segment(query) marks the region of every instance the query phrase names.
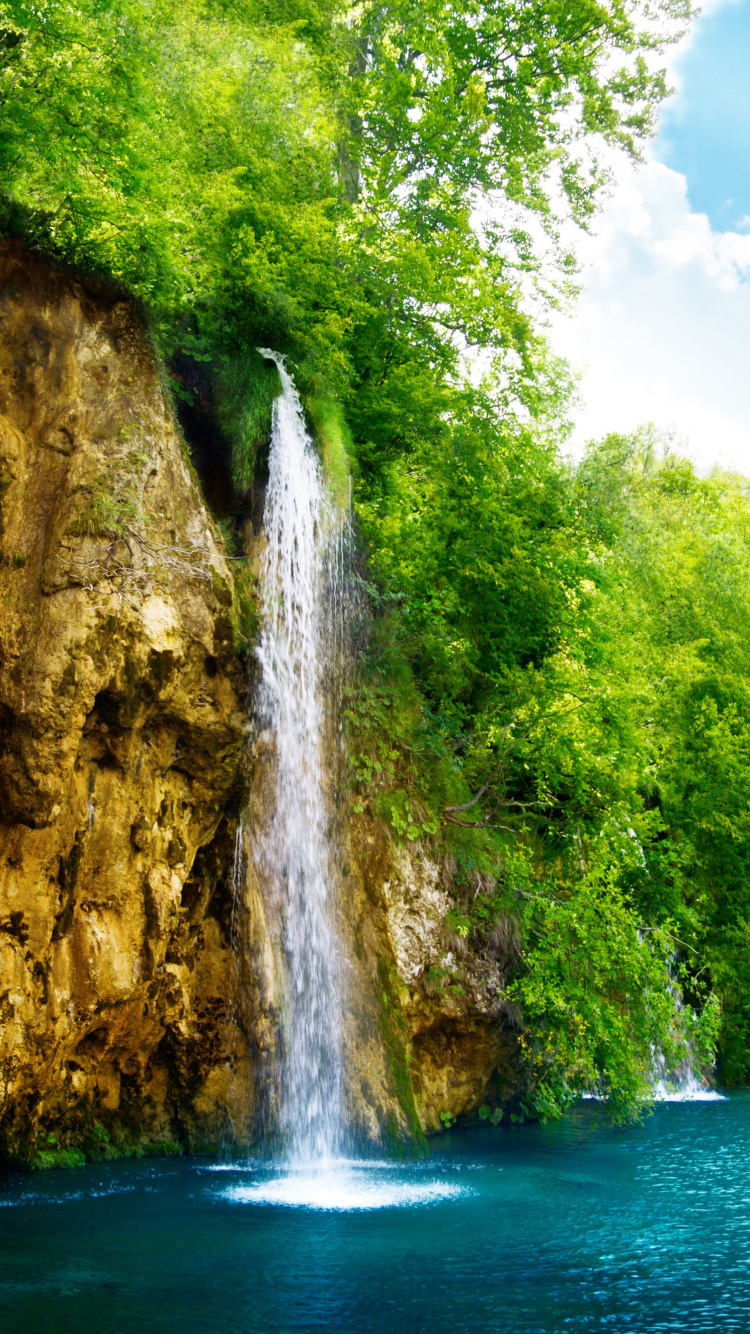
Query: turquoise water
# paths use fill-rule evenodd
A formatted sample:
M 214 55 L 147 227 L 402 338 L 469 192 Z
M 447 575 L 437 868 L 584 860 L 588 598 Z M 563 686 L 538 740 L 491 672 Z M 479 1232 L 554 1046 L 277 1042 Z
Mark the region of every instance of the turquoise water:
M 583 1104 L 563 1124 L 451 1133 L 435 1141 L 430 1162 L 403 1167 L 342 1165 L 331 1177 L 278 1179 L 271 1172 L 222 1170 L 205 1161 L 126 1163 L 41 1175 L 0 1178 L 0 1330 L 5 1334 L 143 1334 L 180 1330 L 206 1334 L 316 1331 L 403 1334 L 555 1334 L 559 1331 L 713 1332 L 750 1331 L 750 1096 L 741 1093 L 721 1102 L 662 1105 L 643 1126 L 619 1130 L 607 1126 L 592 1104 Z

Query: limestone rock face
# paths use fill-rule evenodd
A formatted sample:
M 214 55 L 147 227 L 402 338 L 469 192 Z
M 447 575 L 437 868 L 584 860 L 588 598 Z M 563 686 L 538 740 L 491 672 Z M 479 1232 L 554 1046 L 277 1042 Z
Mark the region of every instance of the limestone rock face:
M 55 1125 L 58 1140 L 106 1132 L 132 1142 L 171 1138 L 180 1127 L 194 1138 L 215 1138 L 227 1121 L 246 1114 L 252 1100 L 246 1043 L 232 1019 L 228 869 L 232 863 L 231 806 L 245 730 L 240 671 L 230 626 L 231 576 L 163 393 L 156 364 L 128 304 L 91 290 L 6 241 L 0 247 L 0 1150 L 22 1156 L 34 1151 L 40 1129 Z
M 349 829 L 345 902 L 355 984 L 350 990 L 351 1027 L 349 1065 L 360 1115 L 372 1134 L 384 1129 L 382 1108 L 395 1096 L 401 1113 L 390 1113 L 399 1129 L 428 1134 L 443 1129 L 447 1120 L 475 1111 L 487 1096 L 495 1106 L 511 1098 L 518 1086 L 517 1043 L 509 1021 L 502 960 L 488 952 L 480 955 L 456 948 L 462 943 L 446 931 L 445 920 L 455 903 L 451 878 L 444 867 L 416 846 L 398 847 L 382 821 L 362 816 Z M 377 992 L 380 1007 L 379 1032 L 375 1036 L 368 996 Z M 369 1096 L 374 1086 L 380 1097 Z

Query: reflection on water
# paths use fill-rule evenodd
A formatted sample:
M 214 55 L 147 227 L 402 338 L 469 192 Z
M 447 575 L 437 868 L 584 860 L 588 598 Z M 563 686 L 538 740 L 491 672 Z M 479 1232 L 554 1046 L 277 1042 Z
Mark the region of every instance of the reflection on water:
M 262 1334 L 336 1330 L 349 1334 L 552 1334 L 631 1331 L 635 1334 L 719 1334 L 750 1329 L 750 1097 L 741 1093 L 726 1100 L 660 1106 L 644 1126 L 614 1130 L 596 1104 L 583 1104 L 564 1123 L 441 1136 L 428 1162 L 401 1165 L 340 1162 L 327 1172 L 279 1171 L 253 1164 L 215 1166 L 206 1161 L 116 1164 L 38 1177 L 6 1177 L 0 1184 L 0 1329 L 6 1334 L 165 1334 L 182 1329 L 200 1334 Z

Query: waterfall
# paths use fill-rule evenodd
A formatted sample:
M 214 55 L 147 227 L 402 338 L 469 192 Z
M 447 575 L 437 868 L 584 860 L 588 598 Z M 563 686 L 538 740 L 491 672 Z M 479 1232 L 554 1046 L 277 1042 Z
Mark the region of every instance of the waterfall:
M 254 853 L 266 894 L 280 922 L 281 1049 L 278 1073 L 279 1129 L 288 1162 L 324 1164 L 342 1148 L 343 1100 L 340 981 L 323 771 L 324 681 L 340 636 L 329 610 L 340 606 L 342 523 L 327 500 L 320 463 L 305 425 L 299 395 L 281 356 L 261 348 L 262 355 L 276 362 L 283 389 L 274 406 L 264 524 L 265 545 L 260 569 L 263 627 L 257 652 L 260 669 L 257 719 L 270 736 L 275 750 L 273 812 Z
M 662 1052 L 653 1051 L 652 1081 L 653 1098 L 657 1102 L 724 1101 L 724 1096 L 709 1086 L 695 1074 L 693 1051 L 689 1050 L 684 1060 L 680 1062 L 676 1070 L 670 1072 Z
M 681 1038 L 683 1050 L 680 1059 L 671 1066 L 663 1051 L 651 1046 L 651 1084 L 653 1100 L 657 1102 L 722 1101 L 724 1097 L 713 1089 L 699 1072 L 697 1056 L 690 1038 L 690 1027 L 685 1025 L 686 1010 L 678 978 L 676 950 L 669 961 L 670 982 L 669 988 L 674 1008 L 674 1033 Z

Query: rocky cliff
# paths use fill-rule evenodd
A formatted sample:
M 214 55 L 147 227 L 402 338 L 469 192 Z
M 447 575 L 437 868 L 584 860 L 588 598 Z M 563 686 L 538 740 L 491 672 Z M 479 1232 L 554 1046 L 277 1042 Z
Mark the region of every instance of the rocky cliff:
M 517 1040 L 508 1020 L 504 949 L 477 954 L 467 951 L 464 941 L 446 929 L 446 919 L 455 902 L 450 868 L 415 845 L 398 846 L 380 821 L 365 815 L 351 822 L 343 871 L 343 937 L 348 943 L 352 981 L 349 992 L 348 1065 L 354 1087 L 353 1103 L 370 1135 L 386 1133 L 391 1113 L 388 1095 L 394 1090 L 403 1121 L 417 1137 L 444 1129 L 454 1118 L 473 1113 L 484 1100 L 493 1111 L 515 1096 L 518 1087 Z M 362 998 L 375 992 L 378 1004 L 377 1029 Z M 386 1078 L 374 1081 L 383 1048 L 386 1056 Z
M 228 816 L 246 724 L 239 698 L 241 675 L 230 624 L 231 576 L 168 407 L 154 360 L 128 304 L 90 290 L 6 242 L 0 250 L 0 663 L 0 1088 L 3 1150 L 22 1157 L 53 1132 L 58 1143 L 106 1132 L 132 1141 L 173 1139 L 176 1121 L 216 1133 L 243 1081 L 228 1074 L 248 1057 L 229 1019 Z
M 0 1153 L 20 1159 L 71 1149 L 104 1154 L 174 1142 L 216 1145 L 224 1137 L 252 1138 L 260 1072 L 274 1057 L 278 1009 L 262 884 L 250 875 L 233 885 L 236 850 L 265 816 L 263 745 L 248 732 L 247 686 L 235 644 L 232 573 L 162 385 L 157 363 L 132 307 L 6 242 L 0 245 Z M 503 1023 L 503 976 L 497 959 L 459 960 L 461 983 L 437 989 L 429 981 L 436 968 L 455 963 L 443 924 L 452 901 L 445 869 L 414 847 L 398 849 L 381 822 L 362 817 L 344 822 L 339 893 L 342 941 L 348 963 L 350 1096 L 361 1135 L 369 1139 L 417 1137 L 480 1103 L 491 1080 L 499 1098 L 513 1063 Z

